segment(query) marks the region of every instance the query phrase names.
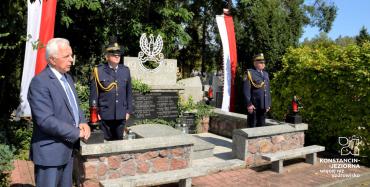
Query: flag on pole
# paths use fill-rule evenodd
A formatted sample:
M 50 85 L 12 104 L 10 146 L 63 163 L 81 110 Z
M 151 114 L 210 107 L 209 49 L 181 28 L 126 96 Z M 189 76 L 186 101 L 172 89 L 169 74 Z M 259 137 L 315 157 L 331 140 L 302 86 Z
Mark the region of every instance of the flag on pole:
M 57 0 L 37 0 L 32 2 L 28 0 L 27 34 L 28 39 L 26 45 L 23 70 L 22 75 L 21 89 L 20 94 L 20 98 L 21 102 L 17 110 L 17 117 L 27 117 L 31 116 L 31 112 L 27 97 L 29 85 L 33 77 L 42 71 L 46 67 L 47 63 L 45 57 L 45 48 L 48 41 L 53 37 L 54 33 L 55 17 Z
M 237 55 L 235 35 L 234 29 L 234 25 L 232 17 L 226 14 L 222 15 L 216 15 L 216 20 L 220 34 L 223 50 L 223 61 L 224 77 L 223 96 L 222 105 L 221 109 L 224 111 L 233 112 L 235 104 L 235 80 L 237 64 Z

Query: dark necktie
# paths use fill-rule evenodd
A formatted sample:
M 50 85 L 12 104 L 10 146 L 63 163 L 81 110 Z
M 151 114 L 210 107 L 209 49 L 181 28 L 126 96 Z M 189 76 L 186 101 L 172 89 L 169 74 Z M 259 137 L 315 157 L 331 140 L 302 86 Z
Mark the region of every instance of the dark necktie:
M 64 85 L 67 96 L 71 107 L 73 111 L 74 120 L 75 122 L 75 126 L 78 127 L 79 122 L 79 118 L 78 109 L 76 101 L 73 96 L 73 94 L 68 82 L 67 81 L 65 77 L 66 76 L 62 76 L 62 78 L 61 79 Z

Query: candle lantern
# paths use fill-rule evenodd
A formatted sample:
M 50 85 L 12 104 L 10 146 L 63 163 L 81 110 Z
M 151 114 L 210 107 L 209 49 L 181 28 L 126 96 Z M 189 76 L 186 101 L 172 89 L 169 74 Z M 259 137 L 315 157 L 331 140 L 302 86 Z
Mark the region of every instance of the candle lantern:
M 93 100 L 90 109 L 90 119 L 88 124 L 89 124 L 91 130 L 91 134 L 89 139 L 88 139 L 86 143 L 89 144 L 103 143 L 104 141 L 104 136 L 103 132 L 98 129 L 100 122 L 100 120 L 98 114 L 98 109 L 97 104 L 95 100 Z
M 298 96 L 293 96 L 291 103 L 291 108 L 290 112 L 286 117 L 286 122 L 295 124 L 300 123 L 302 123 L 302 118 L 298 113 L 300 108 L 303 108 L 303 105 L 302 105 Z

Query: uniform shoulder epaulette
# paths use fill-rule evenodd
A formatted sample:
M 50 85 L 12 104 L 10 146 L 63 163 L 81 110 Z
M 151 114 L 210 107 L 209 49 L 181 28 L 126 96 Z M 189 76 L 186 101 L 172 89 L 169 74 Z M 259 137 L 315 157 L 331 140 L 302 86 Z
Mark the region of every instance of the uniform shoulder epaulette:
M 251 71 L 253 69 L 247 69 L 245 72 L 244 80 L 250 79 L 248 77 L 248 75 Z
M 263 81 L 260 83 L 259 84 L 254 81 L 252 77 L 252 72 L 256 72 L 256 70 L 254 69 L 248 69 L 246 75 L 247 78 L 245 79 L 248 79 L 251 84 L 256 88 L 261 88 L 265 86 L 265 81 Z
M 100 83 L 99 74 L 98 72 L 100 71 L 99 68 L 104 67 L 106 67 L 102 64 L 100 64 L 98 65 L 93 68 L 93 77 L 95 80 L 96 87 L 99 88 L 98 87 L 102 90 L 106 92 L 112 91 L 111 90 L 115 87 L 117 90 L 117 82 L 113 82 L 111 83 L 106 87 Z M 96 89 L 98 95 L 99 93 L 98 88 L 97 91 Z

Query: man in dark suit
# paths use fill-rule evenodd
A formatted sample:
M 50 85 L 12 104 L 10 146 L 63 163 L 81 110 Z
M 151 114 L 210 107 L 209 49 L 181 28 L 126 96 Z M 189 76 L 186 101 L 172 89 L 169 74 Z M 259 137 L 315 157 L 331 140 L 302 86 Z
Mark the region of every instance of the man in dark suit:
M 48 65 L 44 70 L 32 79 L 29 89 L 28 98 L 32 113 L 32 118 L 34 122 L 30 153 L 30 159 L 35 163 L 35 179 L 37 187 L 72 187 L 73 154 L 73 148 L 79 145 L 79 138 L 89 139 L 90 133 L 90 128 L 85 122 L 83 113 L 79 106 L 79 100 L 71 77 L 67 72 L 69 71 L 73 61 L 71 48 L 68 40 L 61 38 L 54 38 L 49 41 L 46 47 L 46 58 Z
M 265 62 L 264 55 L 261 53 L 254 56 L 253 61 L 255 69 L 248 69 L 247 72 L 246 78 L 244 79 L 244 83 L 243 87 L 245 100 L 247 105 L 248 115 L 247 121 L 248 127 L 256 127 L 265 126 L 266 113 L 270 110 L 271 104 L 270 86 L 270 82 L 268 73 L 264 70 L 265 66 Z
M 107 140 L 119 140 L 123 139 L 123 133 L 126 120 L 128 120 L 132 111 L 132 91 L 130 71 L 129 68 L 120 63 L 120 59 L 122 55 L 122 50 L 115 38 L 111 38 L 110 44 L 108 46 L 105 50 L 105 56 L 107 63 L 101 64 L 94 68 L 90 88 L 90 106 L 94 104 L 98 106 L 99 116 L 101 119 L 100 128 L 104 133 L 104 138 Z

